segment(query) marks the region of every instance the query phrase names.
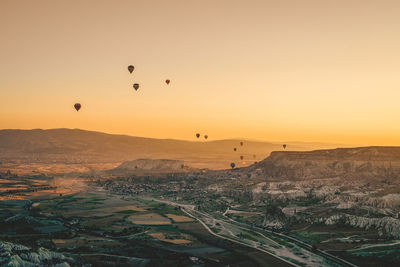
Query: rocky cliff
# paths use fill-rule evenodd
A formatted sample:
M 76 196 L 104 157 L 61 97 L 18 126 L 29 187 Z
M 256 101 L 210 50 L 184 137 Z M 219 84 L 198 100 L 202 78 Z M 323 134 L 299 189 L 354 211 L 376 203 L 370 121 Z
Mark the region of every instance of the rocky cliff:
M 44 248 L 39 248 L 35 250 L 25 246 L 8 242 L 0 241 L 0 265 L 3 266 L 54 266 L 65 267 L 77 264 L 76 263 L 75 260 L 60 253 L 50 251 Z
M 272 178 L 295 180 L 321 178 L 332 178 L 336 177 L 347 178 L 362 178 L 366 179 L 370 178 L 387 179 L 395 179 L 400 177 L 400 147 L 362 147 L 360 148 L 341 148 L 329 150 L 319 150 L 302 152 L 282 151 L 272 152 L 269 157 L 251 167 L 253 169 L 261 169 L 266 176 Z

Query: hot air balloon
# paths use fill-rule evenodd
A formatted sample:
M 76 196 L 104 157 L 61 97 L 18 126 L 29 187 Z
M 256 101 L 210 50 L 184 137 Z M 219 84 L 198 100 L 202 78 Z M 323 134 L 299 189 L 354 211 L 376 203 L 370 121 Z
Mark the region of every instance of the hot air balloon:
M 230 165 L 232 169 L 235 167 L 235 163 L 231 163 Z
M 253 158 L 256 159 L 256 155 L 254 153 Z
M 237 151 L 237 148 L 233 148 L 234 151 Z
M 204 135 L 204 138 L 207 139 L 208 139 L 208 135 Z
M 74 108 L 77 110 L 75 111 L 79 111 L 81 108 L 81 104 L 80 103 L 76 103 L 74 106 Z
M 283 147 L 285 150 L 287 145 L 285 143 L 284 145 L 283 143 Z
M 200 133 L 196 133 L 196 137 L 199 138 L 200 137 Z
M 243 146 L 243 142 L 240 142 L 240 145 Z
M 137 83 L 136 82 L 133 86 L 133 88 L 137 91 L 139 88 L 139 84 Z
M 165 79 L 166 84 L 169 85 L 170 81 L 168 78 L 166 81 Z
M 242 161 L 244 157 L 242 156 L 240 156 L 240 158 Z
M 131 74 L 134 70 L 134 66 L 133 65 L 129 65 L 128 68 L 128 70 Z

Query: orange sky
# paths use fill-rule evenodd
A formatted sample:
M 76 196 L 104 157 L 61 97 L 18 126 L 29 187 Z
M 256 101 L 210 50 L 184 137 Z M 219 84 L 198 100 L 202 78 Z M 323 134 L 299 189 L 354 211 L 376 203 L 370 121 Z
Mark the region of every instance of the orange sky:
M 133 135 L 164 138 L 193 139 L 195 132 L 207 133 L 212 139 L 240 137 L 273 141 L 308 141 L 373 145 L 400 145 L 400 1 L 339 0 L 335 1 L 283 1 L 187 0 L 133 1 L 69 0 L 29 1 L 1 0 L 0 5 L 0 128 L 78 128 Z M 74 102 L 80 102 L 84 107 L 77 113 L 73 108 Z M 131 76 L 125 67 L 131 63 L 136 69 Z M 137 93 L 131 88 L 134 82 L 140 83 L 141 87 Z M 163 81 L 168 77 L 172 83 L 167 87 Z

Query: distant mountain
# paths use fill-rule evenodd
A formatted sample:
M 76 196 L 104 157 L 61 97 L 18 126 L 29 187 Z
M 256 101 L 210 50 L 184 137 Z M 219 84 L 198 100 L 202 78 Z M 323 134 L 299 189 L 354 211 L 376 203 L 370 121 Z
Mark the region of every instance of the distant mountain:
M 282 150 L 282 144 L 256 141 L 244 141 L 244 145 L 240 146 L 239 142 L 244 140 L 220 140 L 203 142 L 204 141 L 187 141 L 167 139 L 159 139 L 110 134 L 76 129 L 53 129 L 47 130 L 35 129 L 33 130 L 0 130 L 0 161 L 4 162 L 29 163 L 47 163 L 76 164 L 99 163 L 118 163 L 143 158 L 162 158 L 180 160 L 191 166 L 201 168 L 226 168 L 230 162 L 236 162 L 237 165 L 246 166 L 255 161 L 264 159 L 273 151 Z M 301 151 L 315 149 L 316 143 L 308 143 L 295 144 L 287 143 L 287 150 L 297 150 Z M 324 145 L 319 148 L 332 148 L 336 145 Z M 244 155 L 243 165 L 240 159 L 240 155 Z M 235 146 L 237 151 L 232 151 Z
M 296 180 L 320 178 L 334 178 L 338 177 L 352 179 L 356 179 L 360 178 L 367 179 L 369 178 L 376 179 L 388 180 L 400 178 L 400 147 L 362 147 L 358 148 L 341 148 L 326 150 L 302 151 L 278 151 L 272 152 L 270 156 L 264 160 L 250 167 L 250 169 L 261 169 L 267 177 L 282 179 Z

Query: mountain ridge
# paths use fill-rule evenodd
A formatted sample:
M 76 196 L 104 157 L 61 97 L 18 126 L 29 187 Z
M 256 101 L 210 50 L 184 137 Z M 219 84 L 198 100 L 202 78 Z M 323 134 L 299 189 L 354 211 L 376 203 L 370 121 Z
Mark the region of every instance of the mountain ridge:
M 394 146 L 372 146 L 370 147 L 344 148 L 328 149 L 308 151 L 274 151 L 265 159 L 249 167 L 252 169 L 261 169 L 267 177 L 275 178 L 296 180 L 320 178 L 333 178 L 337 177 L 350 178 L 367 178 L 394 179 L 400 177 L 400 147 Z
M 112 162 L 117 163 L 134 160 L 140 158 L 165 158 L 179 160 L 183 160 L 193 166 L 203 168 L 228 168 L 231 162 L 242 162 L 238 156 L 243 155 L 247 165 L 257 160 L 264 159 L 273 151 L 282 149 L 282 145 L 268 142 L 252 141 L 244 141 L 244 146 L 240 146 L 240 140 L 229 139 L 217 140 L 192 140 L 162 139 L 113 134 L 75 129 L 61 128 L 57 129 L 35 129 L 31 130 L 11 129 L 0 130 L 0 161 L 16 160 L 17 162 L 28 163 L 38 162 L 43 163 L 72 163 L 76 164 L 84 163 Z M 288 150 L 310 150 L 314 146 L 292 146 L 288 144 Z M 239 151 L 233 152 L 234 146 Z

